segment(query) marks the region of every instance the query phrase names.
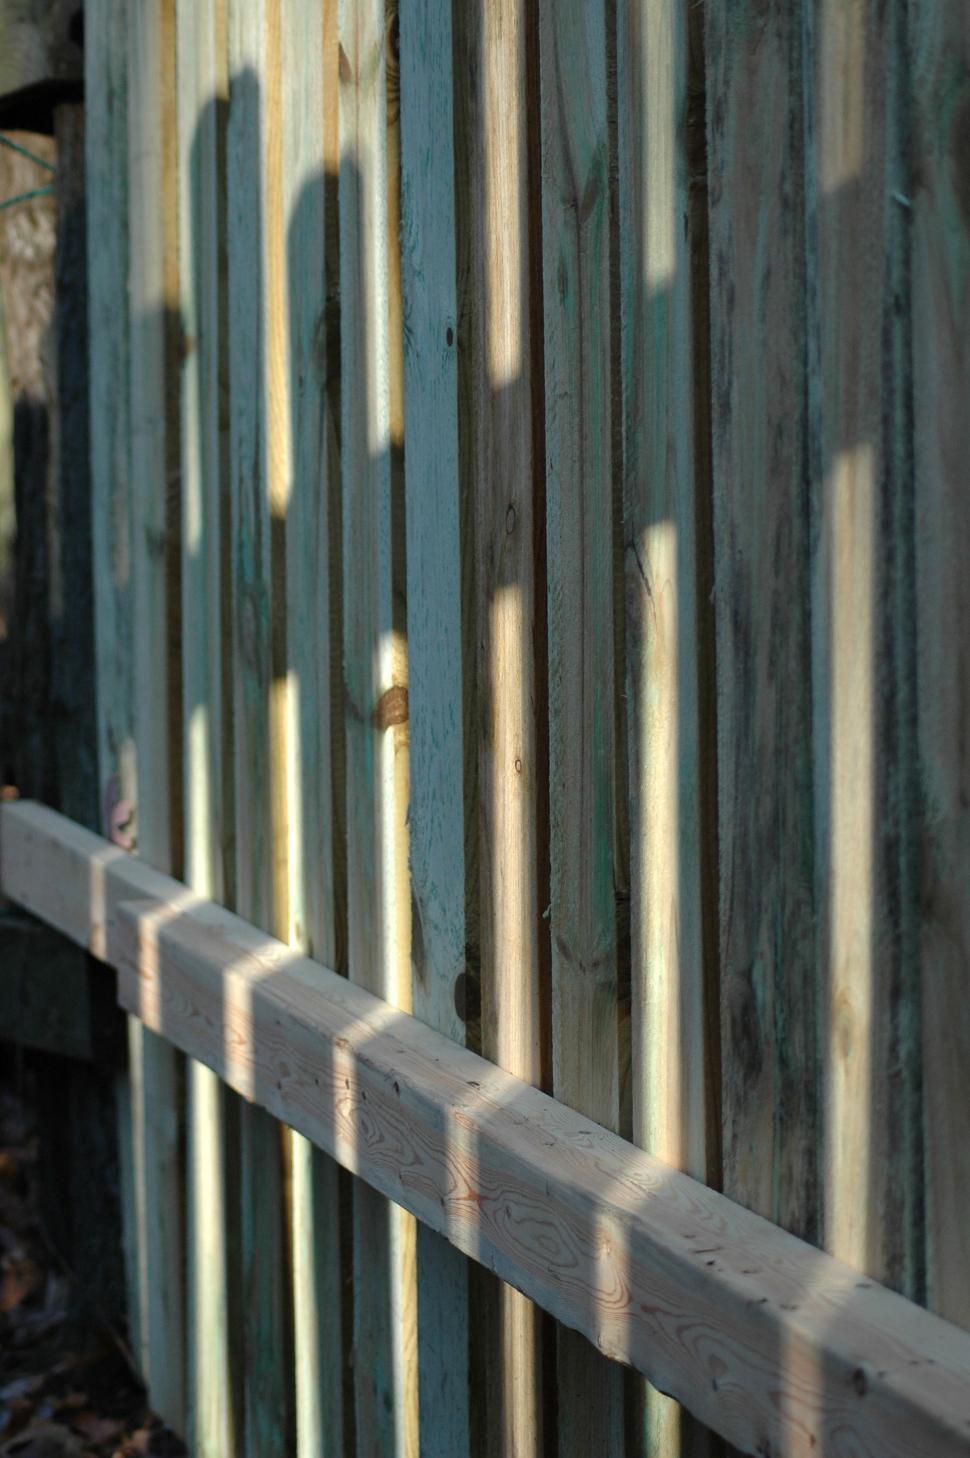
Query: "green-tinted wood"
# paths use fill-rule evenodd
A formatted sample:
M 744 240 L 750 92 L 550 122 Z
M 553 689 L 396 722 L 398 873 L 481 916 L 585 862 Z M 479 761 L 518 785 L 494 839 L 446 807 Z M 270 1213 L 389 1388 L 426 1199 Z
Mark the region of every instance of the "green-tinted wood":
M 327 349 L 324 136 L 326 109 L 337 108 L 336 93 L 325 95 L 324 13 L 317 0 L 287 6 L 281 37 L 283 76 L 283 199 L 286 224 L 286 285 L 290 474 L 286 521 L 286 546 L 289 820 L 289 942 L 331 966 L 341 966 L 342 950 L 338 944 L 331 696 L 334 662 L 340 663 L 340 635 L 330 624 L 331 558 L 342 546 L 330 520 L 327 436 L 333 430 L 325 411 Z M 298 1458 L 322 1458 L 343 1453 L 342 1333 L 339 1200 L 336 1164 L 299 1135 L 291 1136 L 291 1239 L 294 1307 L 297 1444 Z
M 476 702 L 467 754 L 477 757 L 475 791 L 481 993 L 481 1052 L 504 1069 L 538 1086 L 543 1080 L 544 1006 L 541 983 L 547 968 L 548 922 L 541 919 L 549 898 L 538 824 L 548 770 L 542 751 L 537 698 L 545 695 L 542 631 L 545 614 L 541 527 L 541 451 L 534 449 L 535 399 L 541 399 L 541 337 L 535 338 L 532 256 L 538 238 L 538 198 L 529 187 L 538 150 L 534 127 L 535 8 L 525 0 L 455 7 L 456 206 L 462 263 L 458 334 L 461 456 L 472 496 Z M 478 1344 L 472 1373 L 475 1435 L 486 1458 L 535 1458 L 545 1450 L 541 1313 L 525 1296 L 493 1277 L 478 1274 L 473 1325 Z
M 909 42 L 901 54 L 909 59 L 912 178 L 909 210 L 896 198 L 903 220 L 911 226 L 914 412 L 915 511 L 917 556 L 918 734 L 925 803 L 920 876 L 924 899 L 921 925 L 927 1292 L 930 1305 L 950 1320 L 970 1329 L 970 1145 L 967 1139 L 967 1069 L 970 1064 L 970 1004 L 966 996 L 970 946 L 970 909 L 967 892 L 970 857 L 970 744 L 965 729 L 970 683 L 970 581 L 966 568 L 970 523 L 967 459 L 967 425 L 970 408 L 970 10 L 959 0 L 912 0 L 908 8 Z
M 230 0 L 228 25 L 230 100 L 227 136 L 232 580 L 236 904 L 242 915 L 284 938 L 287 932 L 284 750 L 285 680 L 279 645 L 285 638 L 284 523 L 285 458 L 280 339 L 283 318 L 279 271 L 283 241 L 279 78 L 279 9 L 277 0 Z M 243 1372 L 246 1458 L 281 1458 L 291 1451 L 292 1369 L 288 1349 L 282 1130 L 261 1109 L 241 1107 L 241 1223 Z
M 711 335 L 719 829 L 719 889 L 724 1193 L 808 1239 L 818 1239 L 820 1128 L 818 1074 L 818 968 L 813 880 L 813 855 L 808 464 L 806 454 L 802 18 L 791 9 L 744 0 L 708 0 L 706 39 L 711 278 Z
M 464 797 L 462 554 L 458 433 L 455 195 L 451 0 L 421 0 L 403 10 L 400 40 L 402 203 L 402 281 L 405 321 L 405 405 L 410 797 L 409 816 L 413 930 L 413 1011 L 425 1022 L 458 1041 L 464 1042 L 470 978 L 466 963 L 466 883 Z M 468 1268 L 465 1259 L 438 1234 L 419 1228 L 417 1246 L 420 1449 L 423 1458 L 459 1458 L 469 1452 L 468 1367 Z
M 180 677 L 172 614 L 178 594 L 177 525 L 169 479 L 177 459 L 177 405 L 169 387 L 171 313 L 175 305 L 177 264 L 174 110 L 174 0 L 146 0 L 125 16 L 128 41 L 128 108 L 130 497 L 132 538 L 134 739 L 137 765 L 137 849 L 158 870 L 181 870 L 178 698 Z M 184 1236 L 182 1198 L 180 1057 L 170 1045 L 131 1019 L 129 1033 L 142 1350 L 150 1402 L 175 1430 L 185 1431 Z
M 704 191 L 701 18 L 679 0 L 620 0 L 617 17 L 623 483 L 631 817 L 632 1104 L 634 1140 L 664 1161 L 716 1186 L 719 1174 L 717 991 L 710 927 L 712 785 L 707 756 L 713 748 L 704 676 L 714 656 L 700 599 L 707 576 L 704 532 L 710 487 L 708 431 L 706 195 Z M 648 1386 L 644 1389 L 644 1451 L 669 1457 L 710 1452 L 711 1436 L 672 1400 Z
M 179 0 L 177 27 L 181 367 L 182 621 L 185 877 L 192 889 L 223 903 L 228 899 L 226 867 L 232 806 L 225 792 L 232 762 L 230 705 L 223 700 L 230 651 L 223 637 L 228 513 L 228 442 L 223 401 L 227 387 L 225 261 L 225 126 L 228 97 L 226 16 L 223 0 Z M 234 1261 L 239 1192 L 235 1153 L 238 1115 L 231 1096 L 211 1070 L 190 1060 L 186 1072 L 187 1173 L 186 1179 L 188 1355 L 187 1392 L 189 1444 L 199 1458 L 218 1458 L 242 1444 L 242 1399 L 232 1293 L 239 1283 Z
M 895 196 L 905 186 L 901 30 L 893 9 L 865 0 L 818 0 L 810 13 L 808 218 L 809 322 L 813 346 L 808 358 L 813 497 L 813 729 L 819 959 L 824 975 L 819 1072 L 824 1106 L 821 1231 L 826 1250 L 878 1279 L 916 1295 L 920 1262 L 918 973 L 913 849 L 916 829 L 911 484 L 908 402 L 910 394 L 906 268 L 908 217 Z
M 607 15 L 601 0 L 557 3 L 540 3 L 543 255 L 547 506 L 553 1089 L 557 1098 L 609 1128 L 618 1129 L 620 1116 L 619 967 L 616 904 L 616 858 L 612 405 Z M 621 1369 L 609 1365 L 573 1332 L 562 1330 L 558 1353 L 560 1453 L 620 1454 L 623 1444 L 623 1386 Z
M 392 132 L 388 104 L 389 37 L 383 0 L 342 0 L 337 9 L 340 56 L 340 249 L 342 393 L 341 452 L 343 535 L 349 977 L 398 1006 L 410 1010 L 410 903 L 407 873 L 407 689 L 402 613 L 402 528 L 394 455 L 401 450 L 400 421 L 394 421 L 394 368 L 402 344 L 392 329 L 397 219 L 390 227 L 389 198 L 394 193 Z M 354 1188 L 354 1371 L 358 1454 L 416 1458 L 418 1451 L 414 1221 L 361 1184 Z

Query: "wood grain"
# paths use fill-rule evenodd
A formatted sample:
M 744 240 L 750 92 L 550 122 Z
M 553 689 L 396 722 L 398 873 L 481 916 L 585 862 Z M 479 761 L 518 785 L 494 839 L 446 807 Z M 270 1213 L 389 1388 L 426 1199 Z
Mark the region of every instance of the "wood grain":
M 549 703 L 553 1088 L 557 1098 L 612 1129 L 619 1126 L 621 1093 L 619 962 L 617 919 L 615 761 L 611 280 L 606 6 L 571 2 L 539 5 L 542 127 L 542 198 L 547 504 Z M 560 1450 L 620 1454 L 623 1446 L 623 1374 L 605 1364 L 570 1332 L 562 1332 L 558 1358 Z
M 970 19 L 964 5 L 918 1 L 907 11 L 911 133 L 910 211 L 896 201 L 911 229 L 916 550 L 917 554 L 918 736 L 925 804 L 920 848 L 922 999 L 922 1072 L 924 1105 L 928 1299 L 933 1308 L 964 1327 L 970 1327 L 970 1152 L 966 1138 L 966 1071 L 970 1054 L 970 1014 L 965 993 L 970 937 L 966 890 L 970 851 L 970 751 L 966 733 L 967 687 L 970 676 L 970 589 L 964 564 L 970 524 L 966 466 L 967 410 L 970 388 Z
M 709 689 L 714 644 L 707 637 L 709 491 L 707 252 L 701 21 L 677 1 L 645 7 L 636 0 L 620 0 L 617 18 L 623 491 L 631 824 L 631 957 L 633 1138 L 662 1160 L 716 1187 L 720 1177 L 716 948 L 712 944 L 713 729 Z M 670 1400 L 648 1387 L 642 1397 L 645 1451 L 674 1455 L 710 1452 L 709 1436 Z
M 225 136 L 228 90 L 227 16 L 224 0 L 179 0 L 177 30 L 181 369 L 182 633 L 185 876 L 194 891 L 229 905 L 234 877 L 226 871 L 231 855 L 232 704 L 227 690 L 232 656 L 226 636 L 229 450 L 224 403 L 228 393 Z M 242 1447 L 242 1394 L 234 1290 L 238 1288 L 238 1139 L 238 1114 L 232 1093 L 202 1064 L 190 1062 L 186 1071 L 187 1370 L 187 1439 L 198 1458 L 214 1458 Z
M 746 1452 L 822 1453 L 949 1458 L 967 1452 L 970 1336 L 643 1152 L 385 1003 L 47 809 L 26 802 L 0 811 L 3 892 L 119 967 L 121 998 L 159 1032 L 203 1059 L 244 1096 L 257 1099 L 457 1245 L 594 1340 L 607 1355 L 635 1366 Z
M 783 7 L 710 0 L 706 14 L 711 283 L 712 397 L 718 772 L 719 935 L 724 1191 L 807 1240 L 820 1240 L 821 1115 L 818 1083 L 821 998 L 814 890 L 812 688 L 807 430 L 802 21 Z
M 285 563 L 283 548 L 287 462 L 283 270 L 283 242 L 278 0 L 237 1 L 229 6 L 230 100 L 227 139 L 230 409 L 236 905 L 253 921 L 285 937 L 288 931 L 287 876 L 288 839 L 285 766 L 286 683 L 283 665 L 285 646 Z M 242 1110 L 240 1166 L 241 1195 L 242 1322 L 246 1458 L 270 1458 L 290 1451 L 293 1405 L 283 1207 L 283 1135 L 262 1109 Z
M 128 454 L 133 634 L 133 735 L 137 774 L 137 846 L 139 854 L 161 870 L 179 870 L 181 862 L 181 814 L 177 723 L 180 712 L 180 671 L 173 650 L 177 641 L 178 559 L 177 518 L 168 479 L 178 452 L 177 402 L 170 392 L 171 321 L 177 283 L 177 261 L 174 123 L 174 4 L 169 0 L 151 0 L 127 18 L 128 55 L 129 411 Z M 177 1431 L 185 1426 L 183 1261 L 180 1061 L 174 1050 L 132 1018 L 128 1032 L 140 1325 L 139 1344 L 147 1386 L 154 1406 Z
M 287 770 L 289 786 L 289 944 L 335 967 L 343 963 L 337 904 L 332 709 L 332 684 L 341 663 L 340 623 L 330 627 L 331 575 L 342 545 L 330 514 L 332 458 L 328 458 L 325 401 L 327 353 L 327 249 L 324 130 L 328 108 L 336 113 L 337 93 L 325 94 L 325 38 L 323 12 L 315 0 L 288 7 L 282 32 L 283 110 L 282 180 L 286 233 L 286 390 L 289 408 L 289 475 L 286 506 L 286 588 Z M 318 1458 L 344 1452 L 341 1242 L 337 1165 L 296 1133 L 291 1138 L 291 1233 L 295 1350 L 297 1458 Z
M 406 651 L 403 630 L 403 525 L 400 492 L 400 298 L 395 296 L 397 221 L 390 227 L 395 193 L 393 120 L 389 115 L 389 33 L 383 0 L 342 0 L 337 10 L 340 53 L 340 139 L 341 443 L 349 977 L 405 1010 L 411 1006 L 407 812 L 408 792 Z M 354 1372 L 357 1453 L 416 1458 L 418 1447 L 414 1222 L 404 1213 L 360 1186 L 354 1188 Z
M 413 1014 L 447 1036 L 463 1043 L 475 969 L 469 965 L 466 866 L 464 721 L 467 617 L 463 601 L 463 564 L 458 421 L 455 179 L 451 0 L 421 0 L 404 8 L 400 30 L 401 180 L 401 254 L 404 315 L 404 373 L 410 803 L 408 811 L 412 905 Z M 451 1245 L 424 1227 L 417 1231 L 418 1366 L 420 1452 L 428 1458 L 459 1458 L 470 1453 L 468 1266 Z
M 456 207 L 462 283 L 458 331 L 461 455 L 470 490 L 475 642 L 473 742 L 465 751 L 476 756 L 476 813 L 481 1026 L 480 1052 L 498 1066 L 538 1086 L 548 1074 L 548 903 L 548 876 L 539 829 L 548 771 L 540 729 L 545 668 L 543 652 L 545 610 L 543 485 L 541 448 L 542 338 L 533 318 L 542 296 L 533 283 L 538 241 L 534 117 L 535 6 L 520 0 L 455 10 Z M 472 1384 L 482 1395 L 475 1420 L 486 1458 L 536 1458 L 544 1451 L 546 1418 L 541 1313 L 520 1291 L 482 1276 L 475 1311 L 481 1366 L 473 1369 Z
M 916 1297 L 922 1285 L 919 1066 L 918 890 L 915 873 L 917 767 L 912 709 L 915 692 L 909 334 L 906 278 L 909 219 L 894 196 L 905 174 L 905 101 L 898 58 L 902 37 L 895 13 L 857 0 L 847 5 L 822 3 L 813 8 L 808 59 L 810 167 L 807 176 L 810 351 L 806 362 L 813 494 L 813 730 L 819 959 L 825 986 L 819 1059 L 824 1113 L 821 1222 L 825 1248 L 860 1269 Z

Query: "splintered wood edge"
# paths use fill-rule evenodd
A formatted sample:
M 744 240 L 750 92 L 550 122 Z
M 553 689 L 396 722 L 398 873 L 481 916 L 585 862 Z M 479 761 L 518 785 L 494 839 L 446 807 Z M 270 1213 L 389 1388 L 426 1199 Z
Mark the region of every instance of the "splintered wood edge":
M 54 812 L 30 803 L 14 803 L 0 811 L 1 891 L 117 968 L 121 1006 L 335 1158 L 614 1358 L 637 1368 L 735 1445 L 751 1453 L 879 1455 L 884 1458 L 947 1458 L 970 1451 L 970 1336 L 657 1160 L 368 993 Z

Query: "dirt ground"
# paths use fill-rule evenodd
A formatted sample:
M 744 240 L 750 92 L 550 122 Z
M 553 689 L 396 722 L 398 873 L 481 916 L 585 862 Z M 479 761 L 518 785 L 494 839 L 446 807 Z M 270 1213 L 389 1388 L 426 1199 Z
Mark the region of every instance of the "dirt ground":
M 183 1444 L 151 1412 L 120 1336 L 99 1327 L 90 1316 L 83 1318 L 72 1279 L 46 1241 L 38 1216 L 38 1145 L 24 1091 L 0 1080 L 0 1458 L 174 1458 L 187 1452 Z

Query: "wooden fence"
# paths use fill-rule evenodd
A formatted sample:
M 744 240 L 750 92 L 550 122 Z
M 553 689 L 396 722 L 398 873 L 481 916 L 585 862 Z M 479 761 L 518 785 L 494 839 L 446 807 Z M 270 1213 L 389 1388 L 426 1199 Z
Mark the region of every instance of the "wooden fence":
M 407 0 L 250 0 L 86 0 L 86 67 L 94 551 L 103 844 L 27 808 L 4 812 L 4 887 L 115 964 L 130 1022 L 125 1137 L 131 1333 L 154 1401 L 198 1456 L 714 1457 L 723 1436 L 751 1453 L 959 1454 L 970 1444 L 970 1095 L 970 742 L 965 731 L 970 680 L 970 29 L 963 0 L 702 0 Z

